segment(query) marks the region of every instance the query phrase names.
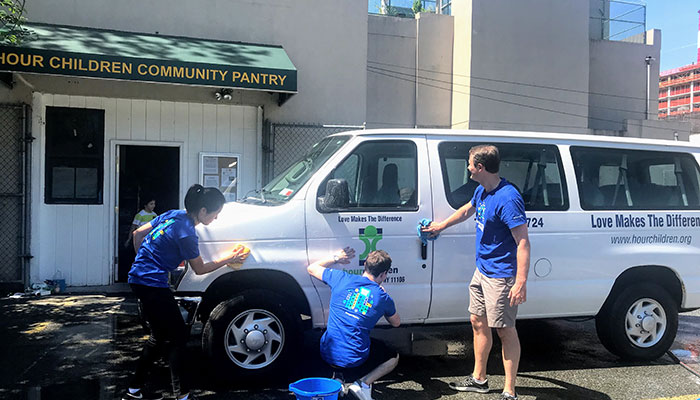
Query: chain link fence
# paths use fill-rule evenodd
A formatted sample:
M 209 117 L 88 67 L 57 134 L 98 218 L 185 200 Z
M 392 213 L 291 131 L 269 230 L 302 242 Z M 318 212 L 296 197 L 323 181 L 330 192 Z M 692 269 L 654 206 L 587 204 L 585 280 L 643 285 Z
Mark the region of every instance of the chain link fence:
M 268 182 L 291 165 L 308 151 L 312 145 L 329 135 L 341 132 L 365 128 L 361 125 L 326 125 L 304 124 L 274 124 L 266 121 L 264 129 L 263 142 L 263 185 Z
M 26 260 L 28 218 L 27 208 L 28 196 L 26 192 L 28 153 L 28 143 L 24 141 L 27 130 L 26 119 L 29 109 L 23 106 L 5 105 L 0 105 L 0 222 L 0 256 L 2 260 L 0 264 L 0 282 L 22 282 L 26 281 L 24 264 Z

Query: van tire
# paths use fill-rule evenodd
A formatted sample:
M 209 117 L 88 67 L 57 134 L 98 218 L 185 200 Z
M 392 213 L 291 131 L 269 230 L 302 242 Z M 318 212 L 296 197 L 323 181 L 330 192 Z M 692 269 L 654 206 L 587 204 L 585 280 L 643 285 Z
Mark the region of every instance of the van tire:
M 255 382 L 256 378 L 269 377 L 272 371 L 277 374 L 289 371 L 285 367 L 293 360 L 303 343 L 302 327 L 300 315 L 295 306 L 276 293 L 268 290 L 247 290 L 236 297 L 222 302 L 213 309 L 203 330 L 202 343 L 204 351 L 213 362 L 214 370 L 229 381 L 233 377 L 246 378 L 247 382 Z
M 622 290 L 613 298 L 606 302 L 596 318 L 596 330 L 601 343 L 612 353 L 626 359 L 653 360 L 662 356 L 671 346 L 675 338 L 678 326 L 678 306 L 672 297 L 663 287 L 654 284 L 643 283 L 629 285 Z

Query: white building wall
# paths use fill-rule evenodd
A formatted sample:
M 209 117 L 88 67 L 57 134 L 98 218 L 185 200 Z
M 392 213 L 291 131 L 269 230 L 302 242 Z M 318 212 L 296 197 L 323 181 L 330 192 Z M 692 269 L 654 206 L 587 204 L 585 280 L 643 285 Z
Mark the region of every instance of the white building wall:
M 366 119 L 367 1 L 327 0 L 287 1 L 277 0 L 233 1 L 229 0 L 193 1 L 184 0 L 116 1 L 82 0 L 33 0 L 27 3 L 27 13 L 30 21 L 129 31 L 243 42 L 282 45 L 298 71 L 298 93 L 280 108 L 276 104 L 276 96 L 262 96 L 261 103 L 247 103 L 265 106 L 265 117 L 275 122 L 311 122 L 361 125 Z
M 587 133 L 589 73 L 589 3 L 578 0 L 532 0 L 527 2 L 506 0 L 471 0 L 471 31 L 469 125 L 471 129 L 495 129 Z M 463 9 L 455 7 L 456 12 Z
M 32 239 L 31 282 L 37 282 L 52 278 L 56 270 L 60 269 L 70 286 L 109 284 L 114 270 L 112 261 L 114 253 L 115 161 L 114 140 L 127 144 L 175 145 L 181 147 L 180 199 L 184 199 L 187 188 L 199 180 L 199 152 L 229 152 L 241 154 L 239 194 L 258 187 L 260 168 L 261 113 L 258 107 L 203 104 L 151 100 L 59 95 L 35 93 L 33 99 L 33 133 L 36 138 L 32 145 Z M 102 205 L 64 205 L 44 204 L 45 134 L 45 110 L 47 106 L 105 109 L 104 192 Z
M 449 127 L 451 122 L 453 21 L 451 16 L 428 13 L 419 13 L 416 19 L 412 19 L 375 15 L 368 15 L 367 94 L 367 128 L 426 127 Z
M 647 84 L 651 86 L 650 119 L 656 119 L 658 111 L 659 62 L 661 34 L 659 30 L 650 30 L 647 34 L 647 44 L 631 43 L 618 41 L 592 40 L 590 44 L 590 113 L 589 124 L 592 129 L 611 130 L 625 130 L 625 119 L 636 120 L 645 119 L 647 103 Z M 652 56 L 650 74 L 651 80 L 647 83 L 647 66 L 645 60 L 646 56 Z
M 414 19 L 373 15 L 368 15 L 368 34 L 366 40 L 368 44 L 367 63 L 367 128 L 383 128 L 414 127 L 416 123 L 415 107 L 416 93 L 415 77 L 417 24 Z
M 417 127 L 438 127 L 449 128 L 451 124 L 452 96 L 452 55 L 454 30 L 453 18 L 449 16 L 427 13 L 419 13 L 416 21 L 418 29 L 417 48 L 417 69 L 416 73 L 418 77 L 417 98 Z

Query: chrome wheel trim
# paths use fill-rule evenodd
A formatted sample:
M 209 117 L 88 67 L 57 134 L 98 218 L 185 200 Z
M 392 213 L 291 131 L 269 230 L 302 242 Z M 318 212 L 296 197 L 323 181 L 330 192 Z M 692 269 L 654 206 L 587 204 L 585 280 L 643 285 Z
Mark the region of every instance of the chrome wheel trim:
M 224 340 L 225 351 L 231 361 L 238 366 L 245 369 L 258 369 L 266 367 L 275 361 L 280 355 L 285 343 L 285 335 L 283 325 L 277 316 L 267 310 L 259 309 L 250 309 L 242 312 L 232 319 L 227 328 Z

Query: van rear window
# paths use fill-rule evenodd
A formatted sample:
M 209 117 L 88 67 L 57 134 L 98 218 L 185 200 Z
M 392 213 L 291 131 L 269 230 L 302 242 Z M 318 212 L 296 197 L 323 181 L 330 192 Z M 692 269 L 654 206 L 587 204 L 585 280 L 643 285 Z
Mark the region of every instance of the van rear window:
M 573 146 L 571 150 L 581 205 L 584 210 L 610 210 L 625 209 L 636 210 L 640 209 L 655 210 L 700 210 L 700 172 L 696 161 L 691 154 L 683 153 Z
M 501 158 L 499 174 L 515 186 L 521 194 L 525 203 L 526 211 L 558 211 L 567 210 L 569 205 L 566 185 L 558 148 L 552 145 L 509 143 L 491 143 L 498 147 Z M 471 200 L 478 183 L 470 179 L 467 168 L 469 148 L 484 143 L 472 142 L 441 142 L 438 147 L 446 196 L 449 203 L 453 208 L 457 209 Z

